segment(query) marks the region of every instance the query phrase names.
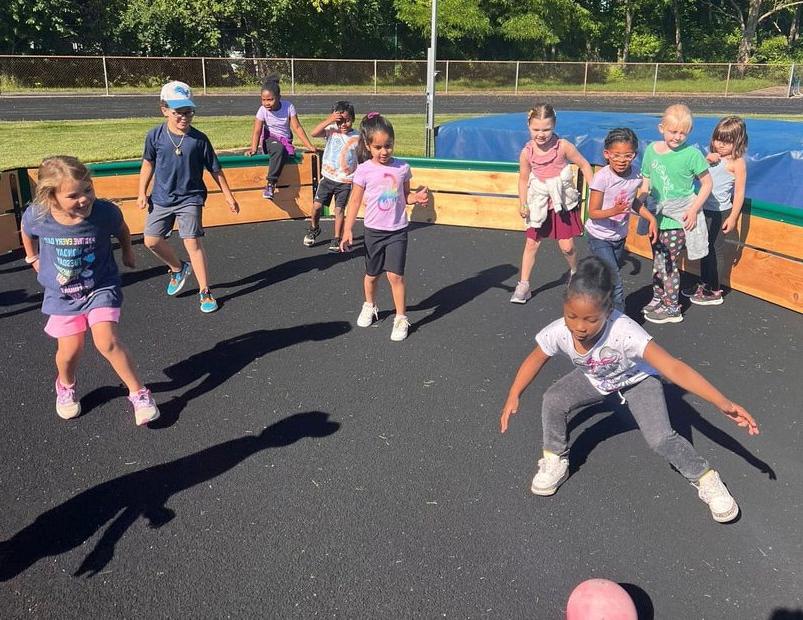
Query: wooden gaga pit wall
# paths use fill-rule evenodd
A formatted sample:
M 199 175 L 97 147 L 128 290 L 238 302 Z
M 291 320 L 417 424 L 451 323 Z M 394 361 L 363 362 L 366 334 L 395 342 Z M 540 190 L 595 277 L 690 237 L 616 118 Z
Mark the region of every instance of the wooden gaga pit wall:
M 725 239 L 731 271 L 723 276 L 723 282 L 732 288 L 799 312 L 803 313 L 803 210 L 748 200 L 737 229 Z M 431 192 L 429 204 L 408 206 L 409 218 L 415 222 L 522 231 L 522 221 L 518 213 L 518 163 L 455 161 L 406 157 L 412 168 L 414 188 L 427 185 Z M 262 198 L 268 157 L 220 156 L 228 182 L 240 205 L 240 215 L 232 214 L 211 176 L 204 175 L 209 192 L 204 214 L 204 226 L 208 227 L 309 217 L 319 177 L 320 160 L 316 154 L 299 154 L 284 166 L 274 201 Z M 142 233 L 146 212 L 135 207 L 140 161 L 91 164 L 97 195 L 118 203 L 133 234 Z M 36 169 L 18 169 L 3 172 L 0 178 L 0 253 L 20 249 L 19 219 L 35 188 Z M 635 235 L 638 217 L 633 217 L 626 246 L 629 251 L 647 258 L 653 258 L 647 237 Z M 588 189 L 579 172 L 576 176 L 578 188 L 585 197 Z M 699 273 L 699 263 L 683 264 L 683 270 Z

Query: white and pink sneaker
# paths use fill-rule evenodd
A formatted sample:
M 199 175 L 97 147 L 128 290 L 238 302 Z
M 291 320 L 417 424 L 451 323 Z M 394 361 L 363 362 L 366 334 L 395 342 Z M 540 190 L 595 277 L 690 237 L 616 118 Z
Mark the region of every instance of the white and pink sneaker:
M 142 426 L 159 418 L 160 412 L 152 395 L 148 388 L 144 387 L 137 392 L 128 396 L 128 400 L 132 403 L 134 409 L 135 419 L 137 426 Z
M 55 383 L 55 387 L 57 396 L 56 401 L 56 411 L 58 416 L 63 419 L 67 420 L 75 418 L 81 414 L 81 406 L 79 401 L 76 396 L 76 384 L 69 386 L 62 385 L 57 376 Z

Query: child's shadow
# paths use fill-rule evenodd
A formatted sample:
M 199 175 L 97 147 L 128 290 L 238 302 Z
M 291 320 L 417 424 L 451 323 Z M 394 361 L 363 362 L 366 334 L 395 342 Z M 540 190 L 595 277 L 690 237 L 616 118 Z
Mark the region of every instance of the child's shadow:
M 173 391 L 187 386 L 200 379 L 199 383 L 160 407 L 163 416 L 149 426 L 153 428 L 162 428 L 172 425 L 188 402 L 215 389 L 255 360 L 274 351 L 310 340 L 320 341 L 335 338 L 349 332 L 352 326 L 346 321 L 331 322 L 301 325 L 295 327 L 270 330 L 258 330 L 219 342 L 212 349 L 195 354 L 190 357 L 164 369 L 165 374 L 172 380 L 164 382 L 152 383 L 148 386 L 156 393 Z
M 171 392 L 185 387 L 201 379 L 199 383 L 169 401 L 159 404 L 161 417 L 148 425 L 151 429 L 165 428 L 174 424 L 189 401 L 215 389 L 255 360 L 274 351 L 306 341 L 314 340 L 318 341 L 330 339 L 347 333 L 352 327 L 347 321 L 337 321 L 302 325 L 272 330 L 257 330 L 218 342 L 214 347 L 191 356 L 164 369 L 169 381 L 148 383 L 148 387 L 155 393 Z M 124 389 L 105 386 L 88 393 L 82 400 L 84 411 L 89 412 L 93 407 L 125 393 Z
M 581 410 L 572 417 L 568 425 L 569 433 L 598 413 L 608 412 L 612 413 L 583 430 L 577 438 L 572 442 L 569 459 L 571 471 L 576 473 L 585 463 L 588 456 L 597 445 L 614 436 L 639 428 L 626 405 L 621 405 L 612 401 L 612 396 L 604 402 Z M 777 480 L 776 473 L 769 464 L 754 455 L 728 433 L 721 430 L 702 416 L 682 398 L 686 392 L 674 384 L 663 384 L 672 429 L 692 443 L 692 426 L 714 442 L 743 458 L 746 462 L 767 475 L 770 480 Z M 742 428 L 733 426 L 741 432 Z
M 223 474 L 248 458 L 268 448 L 286 447 L 305 437 L 325 437 L 337 431 L 341 424 L 329 420 L 329 414 L 315 411 L 291 415 L 267 427 L 258 435 L 246 435 L 163 464 L 157 465 L 110 480 L 84 491 L 37 517 L 35 521 L 4 542 L 0 542 L 0 581 L 7 581 L 23 572 L 40 559 L 65 553 L 82 545 L 107 523 L 111 521 L 91 552 L 85 558 L 73 576 L 94 576 L 114 558 L 115 545 L 139 518 L 145 518 L 153 529 L 161 527 L 177 516 L 166 504 L 172 496 Z
M 357 253 L 353 251 L 340 253 L 329 252 L 316 254 L 308 257 L 288 261 L 234 281 L 214 284 L 216 288 L 228 288 L 245 287 L 230 293 L 217 296 L 218 302 L 223 303 L 232 299 L 255 292 L 269 286 L 295 277 L 312 270 L 324 271 L 341 262 L 343 258 L 352 256 Z M 362 239 L 357 237 L 355 241 Z M 352 246 L 355 250 L 357 246 Z
M 431 322 L 435 321 L 455 310 L 491 288 L 508 288 L 501 283 L 516 273 L 516 268 L 508 264 L 502 264 L 484 270 L 462 281 L 446 286 L 415 305 L 408 307 L 408 310 L 419 311 L 434 308 L 433 312 L 414 324 L 416 330 Z

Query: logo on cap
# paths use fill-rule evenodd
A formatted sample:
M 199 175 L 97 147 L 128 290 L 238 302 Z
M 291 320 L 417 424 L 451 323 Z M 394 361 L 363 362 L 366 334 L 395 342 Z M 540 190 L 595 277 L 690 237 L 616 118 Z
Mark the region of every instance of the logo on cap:
M 160 98 L 166 103 L 169 108 L 175 109 L 185 107 L 196 107 L 192 99 L 192 92 L 190 87 L 185 83 L 177 81 L 173 81 L 166 84 L 162 87 Z

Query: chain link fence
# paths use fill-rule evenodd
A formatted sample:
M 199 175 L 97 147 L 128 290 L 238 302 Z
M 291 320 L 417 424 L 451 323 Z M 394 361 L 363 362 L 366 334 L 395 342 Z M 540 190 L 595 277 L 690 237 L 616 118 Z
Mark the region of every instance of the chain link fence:
M 393 93 L 424 94 L 426 85 L 426 62 L 410 60 L 357 60 L 270 58 L 210 58 L 45 56 L 0 56 L 0 95 L 73 94 L 154 94 L 165 81 L 177 79 L 187 82 L 200 94 L 251 93 L 258 90 L 263 77 L 272 74 L 279 76 L 285 91 L 291 94 L 333 92 L 370 94 Z M 564 93 L 569 92 L 639 94 L 643 95 L 692 94 L 723 96 L 787 97 L 800 94 L 798 69 L 795 65 L 638 63 L 507 61 L 468 61 L 442 60 L 436 64 L 438 91 L 442 93 Z

